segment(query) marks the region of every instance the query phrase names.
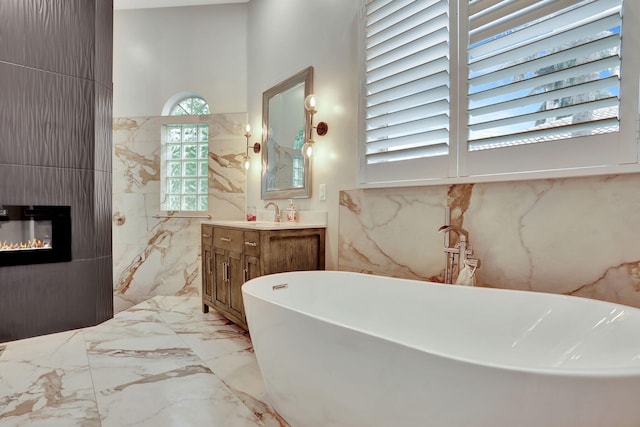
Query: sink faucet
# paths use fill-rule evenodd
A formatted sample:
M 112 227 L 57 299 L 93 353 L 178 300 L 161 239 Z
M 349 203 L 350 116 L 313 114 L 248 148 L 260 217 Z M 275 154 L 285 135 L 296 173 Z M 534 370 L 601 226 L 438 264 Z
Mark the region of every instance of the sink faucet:
M 274 206 L 275 210 L 274 217 L 274 222 L 280 222 L 281 220 L 280 208 L 279 207 L 276 203 L 272 202 L 268 202 L 265 206 L 265 210 L 266 209 L 270 206 Z

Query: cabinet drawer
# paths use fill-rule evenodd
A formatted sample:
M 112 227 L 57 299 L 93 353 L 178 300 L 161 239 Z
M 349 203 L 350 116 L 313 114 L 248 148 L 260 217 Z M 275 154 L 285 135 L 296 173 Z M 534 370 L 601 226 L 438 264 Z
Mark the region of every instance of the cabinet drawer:
M 260 244 L 260 233 L 253 231 L 244 231 L 244 254 L 252 256 L 259 256 Z
M 208 245 L 208 246 L 212 245 L 213 233 L 213 227 L 204 225 L 201 228 L 201 232 L 202 244 L 204 245 Z
M 225 228 L 221 228 L 215 227 L 213 233 L 213 246 L 218 248 L 240 252 L 243 250 L 244 243 L 243 236 L 243 231 L 241 230 Z

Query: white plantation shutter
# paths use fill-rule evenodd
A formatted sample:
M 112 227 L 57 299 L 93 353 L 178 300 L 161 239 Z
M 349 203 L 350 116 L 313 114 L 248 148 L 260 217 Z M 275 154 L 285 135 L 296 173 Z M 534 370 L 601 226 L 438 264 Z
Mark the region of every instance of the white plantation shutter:
M 473 0 L 469 2 L 468 127 L 468 145 L 470 151 L 534 143 L 619 131 L 621 24 L 621 0 Z
M 365 8 L 365 154 L 366 164 L 373 164 L 444 155 L 448 154 L 449 130 L 449 5 L 447 0 L 373 0 L 366 3 Z
M 640 40 L 640 0 L 361 0 L 363 5 L 362 22 L 361 95 L 360 138 L 358 180 L 362 187 L 393 186 L 608 174 L 640 171 L 639 154 L 640 128 L 640 56 L 636 54 Z

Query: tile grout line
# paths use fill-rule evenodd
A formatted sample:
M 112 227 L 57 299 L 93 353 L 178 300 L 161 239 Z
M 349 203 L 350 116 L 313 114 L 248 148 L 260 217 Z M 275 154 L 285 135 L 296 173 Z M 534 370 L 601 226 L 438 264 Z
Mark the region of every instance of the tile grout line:
M 87 341 L 85 335 L 85 330 L 88 328 L 83 328 L 81 334 L 82 332 L 82 337 L 84 345 L 85 356 L 87 361 L 87 365 L 92 386 L 94 400 L 99 422 L 99 427 L 103 426 L 102 425 L 102 416 L 98 402 L 97 392 L 93 376 L 93 370 L 89 356 L 87 345 Z

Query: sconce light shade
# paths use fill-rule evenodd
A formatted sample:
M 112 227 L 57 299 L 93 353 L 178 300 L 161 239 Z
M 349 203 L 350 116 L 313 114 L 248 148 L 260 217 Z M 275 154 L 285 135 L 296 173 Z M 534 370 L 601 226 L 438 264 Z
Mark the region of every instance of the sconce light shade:
M 307 140 L 301 149 L 301 152 L 304 157 L 308 159 L 312 157 L 313 153 L 313 149 L 314 141 L 312 140 Z
M 314 114 L 317 112 L 316 107 L 316 95 L 314 94 L 309 94 L 305 99 L 305 108 L 309 113 Z
M 249 170 L 251 164 L 250 159 L 247 155 L 246 157 L 245 155 L 243 165 L 245 170 Z

